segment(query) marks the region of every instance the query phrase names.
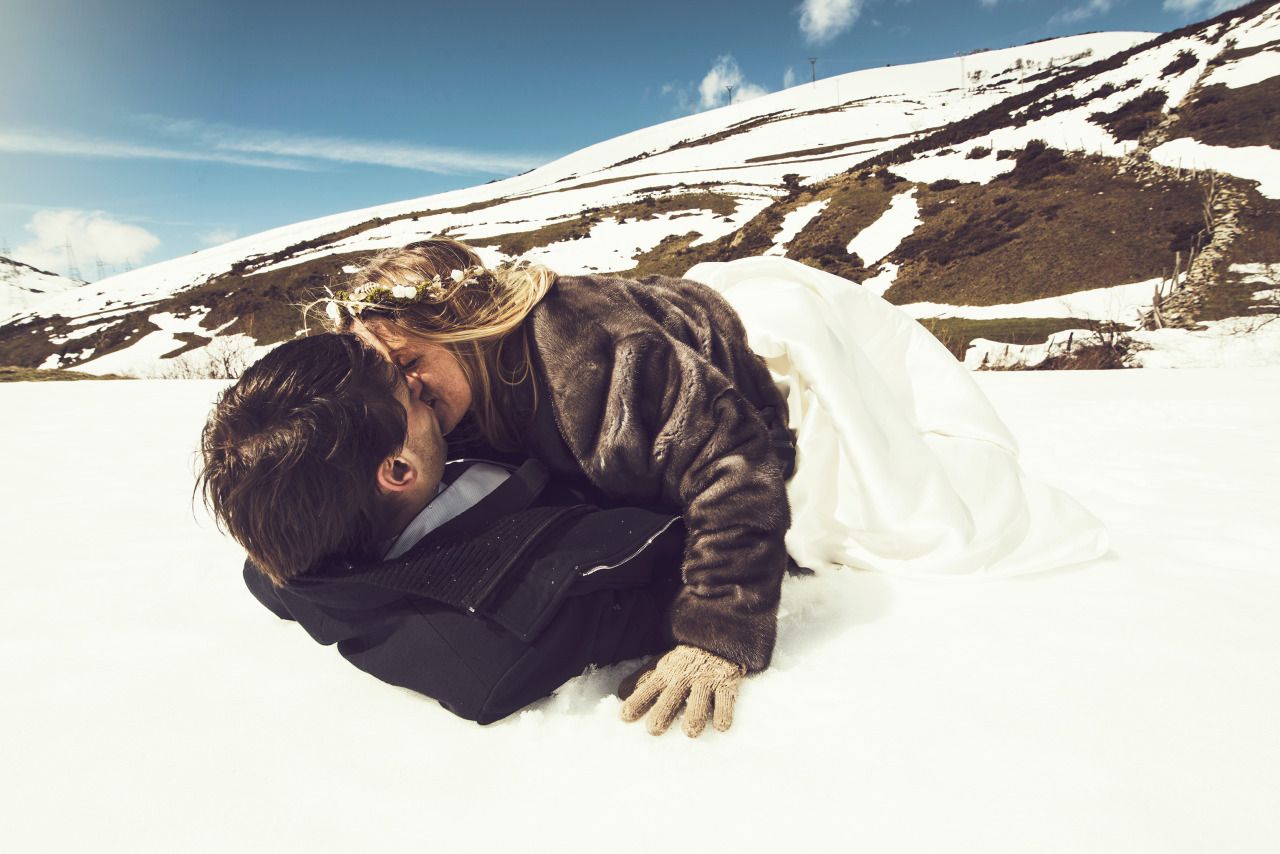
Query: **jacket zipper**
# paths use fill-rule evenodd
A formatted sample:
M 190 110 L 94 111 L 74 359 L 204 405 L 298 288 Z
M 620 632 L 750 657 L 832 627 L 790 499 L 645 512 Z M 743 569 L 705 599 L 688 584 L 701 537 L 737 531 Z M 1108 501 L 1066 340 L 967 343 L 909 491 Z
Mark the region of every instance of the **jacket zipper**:
M 581 572 L 579 577 L 587 577 L 597 572 L 616 568 L 632 560 L 647 548 L 677 521 L 680 517 L 672 517 L 642 544 L 622 559 L 617 559 L 612 563 L 595 566 Z
M 484 463 L 500 467 L 505 469 L 510 473 L 514 473 L 518 467 L 496 460 L 480 458 L 457 458 L 446 461 L 449 463 Z

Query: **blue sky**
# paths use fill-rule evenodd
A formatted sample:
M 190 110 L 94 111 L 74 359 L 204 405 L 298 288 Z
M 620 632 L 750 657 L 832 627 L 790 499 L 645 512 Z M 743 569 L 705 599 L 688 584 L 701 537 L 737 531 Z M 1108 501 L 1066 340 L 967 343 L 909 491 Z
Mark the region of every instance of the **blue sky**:
M 817 56 L 819 77 L 1093 30 L 1166 30 L 1240 4 L 1223 0 L 656 0 L 643 4 L 596 2 L 389 2 L 188 0 L 0 0 L 0 80 L 0 251 L 65 274 L 65 243 L 70 242 L 83 276 L 149 263 L 298 220 L 468 186 L 519 172 L 595 142 L 714 105 L 699 97 L 702 81 L 737 82 L 739 98 L 809 79 L 808 56 Z

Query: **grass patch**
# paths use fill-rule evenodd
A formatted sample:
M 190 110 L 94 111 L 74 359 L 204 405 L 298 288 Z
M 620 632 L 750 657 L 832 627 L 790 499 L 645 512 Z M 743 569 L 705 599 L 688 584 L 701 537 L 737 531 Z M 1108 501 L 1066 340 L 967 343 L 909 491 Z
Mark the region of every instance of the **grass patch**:
M 229 274 L 218 277 L 147 310 L 180 312 L 201 304 L 211 309 L 202 324 L 207 330 L 231 323 L 221 334 L 244 333 L 261 344 L 272 344 L 292 338 L 303 327 L 302 306 L 324 296 L 326 290 L 339 288 L 348 275 L 342 272 L 344 266 L 361 264 L 374 253 L 367 251 L 322 256 L 286 267 L 245 276 Z
M 1170 265 L 1174 250 L 1185 251 L 1200 227 L 1202 192 L 1192 181 L 1145 184 L 1115 171 L 1114 160 L 1076 155 L 1063 156 L 1045 151 L 1026 160 L 1029 172 L 1020 178 L 1015 171 L 987 185 L 968 184 L 939 193 L 920 192 L 922 224 L 889 257 L 903 266 L 885 297 L 898 304 L 926 301 L 962 305 L 989 305 L 1030 300 L 1158 277 Z
M 1245 146 L 1274 146 L 1280 135 L 1280 77 L 1274 77 L 1258 83 L 1233 89 L 1221 84 L 1208 87 L 1200 91 L 1182 113 L 1178 121 L 1171 129 L 1170 138 L 1190 137 L 1206 144 L 1238 147 Z
M 1170 76 L 1175 76 L 1193 68 L 1198 64 L 1198 60 L 1194 52 L 1185 49 L 1180 51 L 1172 61 L 1161 71 L 1160 78 L 1163 79 Z
M 548 224 L 539 228 L 524 231 L 512 232 L 480 238 L 468 239 L 468 244 L 474 246 L 489 246 L 496 247 L 498 251 L 508 255 L 520 256 L 532 249 L 565 241 L 582 239 L 589 236 L 592 228 L 602 221 L 601 217 L 583 214 L 573 218 Z
M 1196 314 L 1196 321 L 1207 321 L 1261 314 L 1275 313 L 1274 304 L 1261 300 L 1254 299 L 1254 294 L 1263 291 L 1276 290 L 1276 285 L 1263 282 L 1247 283 L 1243 280 L 1248 277 L 1243 274 L 1227 272 L 1217 285 L 1206 290 L 1204 294 L 1205 301 Z
M 1163 107 L 1167 100 L 1167 93 L 1161 90 L 1150 89 L 1110 113 L 1097 112 L 1090 115 L 1090 121 L 1106 128 L 1117 140 L 1137 140 L 1148 130 L 1160 122 L 1163 116 Z
M 83 338 L 56 345 L 49 338 L 64 336 L 75 328 L 67 318 L 37 319 L 25 324 L 0 327 L 0 361 L 30 367 L 41 364 L 50 354 L 73 357 L 92 348 L 94 358 L 126 348 L 157 329 L 147 318 L 156 312 L 170 312 L 180 317 L 189 315 L 198 305 L 211 309 L 201 324 L 208 330 L 228 324 L 221 334 L 245 333 L 261 344 L 272 344 L 291 338 L 303 327 L 302 306 L 324 295 L 326 288 L 336 287 L 346 276 L 341 267 L 362 262 L 372 253 L 362 252 L 323 256 L 283 268 L 251 274 L 227 273 L 156 303 L 148 304 L 114 320 L 110 326 Z M 174 356 L 208 343 L 202 335 L 178 334 L 179 346 L 167 356 Z
M 636 201 L 607 207 L 587 208 L 575 217 L 548 224 L 540 228 L 466 240 L 472 246 L 493 246 L 505 254 L 515 256 L 523 255 L 533 249 L 565 241 L 582 239 L 589 236 L 593 227 L 606 219 L 613 219 L 620 223 L 632 220 L 651 220 L 661 215 L 689 211 L 710 211 L 720 216 L 730 217 L 737 209 L 737 199 L 725 194 L 707 191 L 656 196 L 652 194 L 665 188 L 652 188 L 647 195 Z
M 894 196 L 902 190 L 897 185 L 904 182 L 886 171 L 884 176 L 863 171 L 854 175 L 839 176 L 826 188 L 815 195 L 814 199 L 830 199 L 828 206 L 805 226 L 789 243 L 786 256 L 853 281 L 861 281 L 869 272 L 861 259 L 847 251 L 847 245 L 858 233 L 876 221 L 887 211 Z
M 0 366 L 0 382 L 35 382 L 58 381 L 95 380 L 123 380 L 132 378 L 113 374 L 98 375 L 70 370 L 42 370 L 33 368 L 16 366 Z
M 1229 258 L 1229 263 L 1269 263 L 1280 262 L 1280 201 L 1264 198 L 1254 188 L 1248 191 L 1248 204 L 1238 213 L 1238 222 L 1243 231 L 1232 244 Z

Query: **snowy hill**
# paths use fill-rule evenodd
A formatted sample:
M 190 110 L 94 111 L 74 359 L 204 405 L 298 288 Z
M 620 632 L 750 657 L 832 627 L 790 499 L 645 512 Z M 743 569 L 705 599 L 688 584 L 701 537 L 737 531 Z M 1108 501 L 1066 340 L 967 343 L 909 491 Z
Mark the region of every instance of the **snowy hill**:
M 39 305 L 53 296 L 83 286 L 84 283 L 39 269 L 19 261 L 0 256 L 0 325 L 17 315 L 27 314 L 37 309 Z
M 1270 316 L 1280 278 L 1280 177 L 1276 104 L 1280 102 L 1280 3 L 1257 2 L 1171 33 L 1093 33 L 931 62 L 853 72 L 602 141 L 523 175 L 477 187 L 298 223 L 112 278 L 44 303 L 0 326 L 0 363 L 151 373 L 175 359 L 203 359 L 214 339 L 245 354 L 292 336 L 301 324 L 296 306 L 341 280 L 344 269 L 374 251 L 443 232 L 475 244 L 491 263 L 523 255 L 563 272 L 682 273 L 697 262 L 781 253 L 864 284 L 922 319 L 953 351 L 975 363 L 1059 355 L 1064 342 L 1116 343 L 1115 328 L 1151 327 L 1126 336 L 1127 347 L 1156 346 L 1188 326 L 1234 338 L 1210 325 L 1245 316 L 1252 325 Z

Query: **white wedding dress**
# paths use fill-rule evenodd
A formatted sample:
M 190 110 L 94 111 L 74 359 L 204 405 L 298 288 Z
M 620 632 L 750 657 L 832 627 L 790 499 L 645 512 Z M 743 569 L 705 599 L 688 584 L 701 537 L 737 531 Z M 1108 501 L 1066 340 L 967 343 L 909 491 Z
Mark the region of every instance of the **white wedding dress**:
M 715 288 L 732 304 L 744 321 L 752 349 L 764 358 L 788 400 L 792 428 L 797 434 L 797 469 L 788 486 L 793 522 L 787 538 L 788 551 L 800 565 L 815 569 L 844 566 L 908 575 L 1011 575 L 1045 570 L 1096 558 L 1108 549 L 1104 526 L 1080 504 L 1062 492 L 1028 477 L 1019 464 L 1017 443 L 966 369 L 921 325 L 893 305 L 849 281 L 781 257 L 754 257 L 696 265 L 684 276 Z

